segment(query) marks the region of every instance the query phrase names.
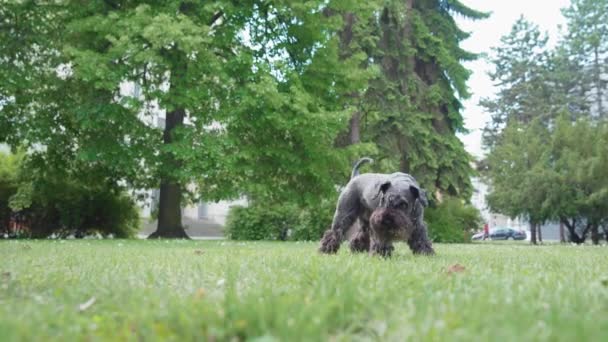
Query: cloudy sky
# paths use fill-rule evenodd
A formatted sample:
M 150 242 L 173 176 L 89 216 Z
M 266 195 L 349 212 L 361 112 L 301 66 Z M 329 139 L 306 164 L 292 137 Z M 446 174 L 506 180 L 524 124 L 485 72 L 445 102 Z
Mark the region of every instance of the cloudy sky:
M 490 48 L 499 45 L 500 37 L 509 33 L 512 25 L 520 15 L 537 24 L 542 31 L 548 31 L 550 38 L 550 44 L 554 44 L 559 36 L 558 25 L 564 25 L 565 21 L 559 9 L 569 6 L 570 0 L 548 0 L 544 1 L 526 0 L 512 0 L 508 1 L 494 0 L 460 0 L 465 4 L 475 9 L 492 13 L 490 18 L 478 21 L 469 21 L 457 17 L 461 29 L 472 33 L 471 37 L 463 42 L 462 46 L 469 51 L 490 53 Z M 474 72 L 469 80 L 468 85 L 473 96 L 464 102 L 465 107 L 463 114 L 467 126 L 471 133 L 460 137 L 469 152 L 478 157 L 484 155 L 481 146 L 481 130 L 490 117 L 478 105 L 480 98 L 492 96 L 496 90 L 486 73 L 493 67 L 484 60 L 479 60 L 465 65 Z

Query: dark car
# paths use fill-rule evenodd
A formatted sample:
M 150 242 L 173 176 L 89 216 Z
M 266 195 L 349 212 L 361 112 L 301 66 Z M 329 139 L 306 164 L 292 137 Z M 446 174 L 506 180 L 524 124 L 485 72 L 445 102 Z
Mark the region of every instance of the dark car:
M 489 232 L 489 238 L 492 240 L 526 240 L 526 232 L 517 230 L 511 228 L 501 227 L 499 228 L 491 229 Z M 472 240 L 483 240 L 483 232 L 476 234 L 472 236 Z

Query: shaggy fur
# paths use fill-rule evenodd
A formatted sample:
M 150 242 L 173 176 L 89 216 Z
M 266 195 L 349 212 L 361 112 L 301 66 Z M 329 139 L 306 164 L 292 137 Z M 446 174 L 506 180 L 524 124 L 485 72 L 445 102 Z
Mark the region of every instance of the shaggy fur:
M 331 228 L 325 232 L 318 250 L 323 253 L 332 254 L 338 251 L 346 233 L 356 221 L 360 224 L 358 230 L 351 239 L 350 245 L 352 252 L 361 252 L 368 251 L 372 248 L 382 255 L 389 255 L 392 250 L 392 244 L 377 243 L 385 239 L 374 240 L 370 236 L 370 217 L 377 208 L 388 208 L 401 212 L 411 222 L 407 242 L 410 248 L 414 254 L 435 254 L 427 233 L 427 228 L 423 220 L 424 206 L 428 205 L 425 192 L 411 175 L 399 172 L 388 174 L 368 173 L 360 175 L 358 171 L 359 166 L 366 162 L 371 162 L 370 158 L 363 158 L 355 164 L 351 174 L 351 179 L 342 191 L 338 200 Z M 386 228 L 391 225 L 379 225 Z M 388 215 L 395 219 L 396 215 Z
M 367 233 L 362 232 L 364 231 L 358 230 L 351 238 L 349 242 L 350 248 L 351 251 L 356 253 L 357 252 L 365 252 L 369 251 L 370 247 L 370 235 L 371 234 Z
M 379 208 L 374 211 L 370 217 L 370 223 L 371 229 L 370 233 L 371 239 L 370 254 L 375 255 L 379 255 L 385 257 L 390 257 L 394 248 L 393 241 L 399 240 L 408 241 L 410 236 L 414 229 L 414 227 L 408 216 L 401 211 L 390 208 Z

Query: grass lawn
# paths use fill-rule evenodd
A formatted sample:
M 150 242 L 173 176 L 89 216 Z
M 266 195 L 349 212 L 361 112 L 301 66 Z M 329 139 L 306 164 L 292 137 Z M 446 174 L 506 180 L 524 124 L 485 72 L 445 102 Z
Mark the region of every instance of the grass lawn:
M 216 241 L 0 241 L 0 340 L 61 340 L 231 340 L 284 341 L 353 340 L 424 341 L 445 340 L 478 341 L 497 340 L 608 341 L 608 247 L 545 246 L 535 247 L 519 244 L 435 245 L 438 255 L 434 257 L 415 257 L 400 243 L 391 260 L 351 254 L 345 245 L 336 257 L 316 254 L 317 243 L 230 242 Z

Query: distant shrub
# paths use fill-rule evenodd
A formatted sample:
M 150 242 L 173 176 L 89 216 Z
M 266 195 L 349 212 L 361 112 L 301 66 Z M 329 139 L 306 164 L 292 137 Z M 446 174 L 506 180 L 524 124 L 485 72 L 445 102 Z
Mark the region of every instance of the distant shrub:
M 315 241 L 320 239 L 325 231 L 330 228 L 336 205 L 335 200 L 326 200 L 328 199 L 320 201 L 318 205 L 305 208 L 300 213 L 297 224 L 294 226 L 294 230 L 291 236 L 291 240 L 296 240 Z
M 335 205 L 332 201 L 321 201 L 319 205 L 302 208 L 294 204 L 284 204 L 262 205 L 254 202 L 247 207 L 237 206 L 231 208 L 226 222 L 225 233 L 228 238 L 235 240 L 316 240 L 320 239 L 324 231 L 330 227 Z
M 225 233 L 228 238 L 235 240 L 286 240 L 289 234 L 293 229 L 297 221 L 298 215 L 296 207 L 291 205 L 270 205 L 264 206 L 255 204 L 247 207 L 239 206 L 235 206 L 230 209 L 227 219 Z
M 64 237 L 71 235 L 81 237 L 92 234 L 109 235 L 122 238 L 132 237 L 139 228 L 139 210 L 132 198 L 123 192 L 100 184 L 87 184 L 78 180 L 47 175 L 26 180 L 20 176 L 22 159 L 0 154 L 0 220 L 2 235 L 16 236 L 20 235 L 35 238 L 43 238 L 51 236 Z M 17 219 L 25 229 L 17 232 L 10 227 Z M 11 164 L 9 169 L 5 164 Z M 8 169 L 12 172 L 2 172 Z
M 450 243 L 456 243 L 469 242 L 470 231 L 479 227 L 482 222 L 479 211 L 471 205 L 463 203 L 460 199 L 454 198 L 447 198 L 437 206 L 426 208 L 425 213 L 425 220 L 428 226 L 430 238 L 435 242 Z
M 319 240 L 326 229 L 330 228 L 335 208 L 335 200 L 321 200 L 317 205 L 306 207 L 299 207 L 293 204 L 284 204 L 262 205 L 258 203 L 252 203 L 249 207 L 235 206 L 229 212 L 225 229 L 225 233 L 228 238 L 236 240 L 305 240 L 312 241 Z M 460 243 L 469 241 L 469 233 L 471 229 L 476 228 L 482 223 L 478 210 L 472 206 L 464 204 L 461 200 L 454 198 L 447 198 L 440 205 L 425 209 L 425 220 L 429 227 L 429 233 L 432 240 L 436 242 L 451 243 Z
M 17 191 L 18 185 L 18 181 L 19 167 L 22 157 L 21 155 L 8 154 L 0 152 L 0 235 L 8 234 L 8 229 L 11 219 L 12 211 L 9 205 L 10 199 Z

